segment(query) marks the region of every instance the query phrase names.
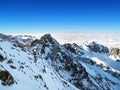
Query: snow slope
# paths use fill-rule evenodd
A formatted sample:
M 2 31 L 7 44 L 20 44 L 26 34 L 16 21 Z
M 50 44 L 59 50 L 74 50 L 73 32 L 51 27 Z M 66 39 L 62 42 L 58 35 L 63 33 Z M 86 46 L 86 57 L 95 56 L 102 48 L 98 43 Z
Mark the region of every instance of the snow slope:
M 72 90 L 77 90 L 77 88 L 76 88 L 68 82 L 61 78 L 60 77 L 56 72 L 44 59 L 40 58 L 38 58 L 37 63 L 34 62 L 34 58 L 31 52 L 33 51 L 28 51 L 27 49 L 18 47 L 17 45 L 15 47 L 14 44 L 16 44 L 6 40 L 1 40 L 0 43 L 0 54 L 5 58 L 3 62 L 0 62 L 0 71 L 9 71 L 10 75 L 11 74 L 15 81 L 13 85 L 9 86 L 0 84 L 0 90 L 28 90 L 34 90 L 32 89 L 39 90 Z M 12 68 L 13 67 L 15 68 Z M 66 83 L 63 83 L 64 82 Z
M 35 34 L 35 38 L 34 36 L 26 35 L 19 35 L 19 36 L 14 34 L 14 36 L 8 35 L 10 36 L 0 34 L 0 82 L 1 80 L 0 89 L 3 90 L 22 90 L 20 89 L 27 90 L 25 89 L 34 90 L 32 89 L 39 90 L 119 90 L 120 88 L 120 69 L 119 64 L 120 66 L 119 58 L 113 58 L 110 52 L 109 48 L 110 48 L 114 47 L 119 48 L 120 43 L 119 39 L 119 35 L 105 34 L 98 34 L 100 35 L 95 34 L 73 33 L 74 34 L 68 33 L 55 33 L 42 35 L 45 33 L 41 33 L 39 34 Z M 7 71 L 11 75 L 7 76 L 5 76 L 2 72 L 2 71 L 6 72 Z M 9 76 L 10 76 L 14 78 L 10 80 L 9 80 Z M 10 82 L 13 83 L 9 85 Z M 95 43 L 92 42 L 94 41 Z

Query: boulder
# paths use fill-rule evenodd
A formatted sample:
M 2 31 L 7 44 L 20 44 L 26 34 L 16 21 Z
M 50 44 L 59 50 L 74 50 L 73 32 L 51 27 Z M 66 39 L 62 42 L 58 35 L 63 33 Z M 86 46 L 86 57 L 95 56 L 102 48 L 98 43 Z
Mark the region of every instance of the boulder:
M 4 57 L 0 54 L 0 62 L 3 62 L 4 61 Z
M 10 85 L 14 84 L 14 80 L 10 73 L 7 71 L 0 71 L 0 78 L 2 85 L 6 86 L 6 85 L 10 86 Z

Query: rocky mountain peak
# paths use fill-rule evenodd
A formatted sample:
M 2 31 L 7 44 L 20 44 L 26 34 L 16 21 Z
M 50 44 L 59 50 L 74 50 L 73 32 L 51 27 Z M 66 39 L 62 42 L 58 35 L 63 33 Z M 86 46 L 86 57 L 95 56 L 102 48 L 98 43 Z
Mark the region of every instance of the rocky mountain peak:
M 92 42 L 83 47 L 78 45 L 74 43 L 72 44 L 68 43 L 63 45 L 61 45 L 49 34 L 45 34 L 39 39 L 31 39 L 26 41 L 31 44 L 31 47 L 27 46 L 25 42 L 26 47 L 17 47 L 21 45 L 21 43 L 17 43 L 22 41 L 26 40 L 21 38 L 19 40 L 18 37 L 9 36 L 10 37 L 9 39 L 7 35 L 3 35 L 1 36 L 0 47 L 0 79 L 1 83 L 0 85 L 0 89 L 7 90 L 11 90 L 11 88 L 14 90 L 21 90 L 20 86 L 25 89 L 34 90 L 32 89 L 39 90 L 119 90 L 120 88 L 120 70 L 119 66 L 120 62 L 113 61 L 113 60 L 108 53 L 109 53 L 108 48 L 103 45 L 99 44 L 95 42 Z M 119 51 L 118 49 L 114 49 L 110 52 L 119 55 Z M 7 36 L 8 39 L 4 40 Z M 11 38 L 14 38 L 13 41 Z M 6 87 L 6 86 L 10 86 L 11 87 Z

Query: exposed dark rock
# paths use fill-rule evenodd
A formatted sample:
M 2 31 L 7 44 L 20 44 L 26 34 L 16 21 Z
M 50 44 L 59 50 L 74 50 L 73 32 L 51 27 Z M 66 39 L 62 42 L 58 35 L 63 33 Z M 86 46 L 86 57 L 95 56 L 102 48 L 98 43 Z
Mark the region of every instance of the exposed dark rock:
M 102 45 L 98 44 L 94 42 L 90 43 L 89 45 L 85 45 L 89 48 L 89 50 L 96 52 L 103 53 L 109 53 L 109 52 L 108 48 Z
M 115 58 L 119 57 L 120 59 L 120 49 L 118 48 L 113 48 L 111 49 L 110 50 L 110 54 L 114 56 Z
M 22 66 L 18 67 L 21 69 L 24 69 L 24 67 Z
M 0 71 L 0 78 L 2 85 L 6 85 L 4 86 L 8 85 L 9 86 L 13 84 L 14 84 L 14 80 L 10 73 L 7 71 Z
M 81 50 L 80 46 L 76 45 L 78 44 L 72 43 L 74 44 L 65 44 L 64 47 L 71 52 L 75 54 L 83 55 L 84 53 L 79 50 Z
M 120 62 L 120 60 L 116 59 L 118 60 L 115 61 Z
M 10 60 L 8 60 L 7 64 L 12 64 L 13 62 L 11 58 Z
M 0 62 L 3 62 L 4 61 L 4 57 L 0 54 Z
M 16 69 L 16 67 L 12 65 L 9 66 L 13 69 Z
M 72 44 L 65 44 L 65 46 L 64 44 L 65 48 L 71 52 L 76 53 L 75 47 L 74 49 L 72 46 Z
M 39 39 L 37 39 L 31 42 L 31 46 L 36 46 L 34 45 L 39 44 L 44 45 L 44 47 L 49 47 L 49 44 L 56 45 L 58 45 L 58 43 L 55 39 L 54 40 L 50 34 L 46 34 L 44 35 Z
M 37 39 L 31 42 L 31 46 L 35 46 L 38 42 L 39 44 L 39 40 Z
M 43 77 L 39 74 L 40 75 L 35 75 L 34 77 L 36 80 L 41 79 L 43 82 Z
M 50 34 L 46 34 L 42 36 L 39 41 L 42 45 L 43 43 L 45 47 L 51 47 L 49 46 L 55 47 L 59 45 L 59 44 Z

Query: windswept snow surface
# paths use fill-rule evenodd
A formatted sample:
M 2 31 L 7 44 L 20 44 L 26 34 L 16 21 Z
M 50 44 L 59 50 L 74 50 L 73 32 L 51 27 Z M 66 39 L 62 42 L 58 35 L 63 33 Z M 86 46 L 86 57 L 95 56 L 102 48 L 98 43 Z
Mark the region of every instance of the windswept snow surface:
M 50 33 L 53 38 L 51 36 L 50 38 L 46 37 L 51 35 L 48 35 L 42 39 L 47 41 L 46 42 L 44 49 L 44 54 L 40 55 L 37 60 L 37 63 L 35 63 L 35 57 L 32 50 L 31 46 L 29 46 L 30 43 L 36 39 L 40 40 L 40 37 L 47 33 L 37 33 L 29 34 L 31 33 L 27 34 L 11 34 L 16 37 L 15 38 L 14 42 L 7 40 L 2 40 L 2 38 L 0 38 L 0 53 L 5 59 L 4 61 L 0 62 L 0 70 L 7 71 L 14 77 L 15 82 L 13 85 L 9 86 L 5 86 L 1 84 L 0 85 L 0 90 L 28 90 L 26 89 L 33 90 L 79 90 L 83 89 L 98 90 L 120 90 L 120 60 L 115 58 L 110 55 L 110 53 L 96 52 L 89 49 L 91 48 L 86 45 L 88 45 L 93 41 L 108 48 L 108 49 L 112 47 L 119 48 L 120 48 L 120 34 L 114 34 L 92 33 L 94 34 L 86 33 Z M 65 47 L 65 43 L 70 43 L 67 48 L 67 44 Z M 12 59 L 12 63 L 7 63 L 11 61 Z M 16 39 L 17 43 L 15 41 Z M 72 43 L 77 43 L 75 44 Z M 77 44 L 78 46 L 75 45 Z M 80 66 L 78 67 L 75 66 Z
M 40 58 L 37 61 L 39 62 L 35 63 L 34 62 L 34 58 L 31 52 L 27 52 L 18 47 L 14 47 L 13 44 L 15 44 L 8 41 L 1 41 L 0 44 L 0 54 L 1 54 L 7 59 L 3 62 L 0 62 L 0 70 L 5 70 L 9 71 L 14 78 L 14 80 L 17 82 L 14 85 L 10 86 L 2 86 L 4 85 L 0 84 L 0 90 L 49 90 L 79 90 L 73 86 L 73 85 L 61 78 L 60 77 L 46 61 Z M 12 60 L 12 63 L 8 64 L 8 60 L 9 61 Z M 40 78 L 35 78 L 36 75 L 40 76 Z M 67 84 L 68 85 L 64 85 L 63 82 L 66 82 Z M 12 66 L 16 67 L 13 69 L 10 67 Z

